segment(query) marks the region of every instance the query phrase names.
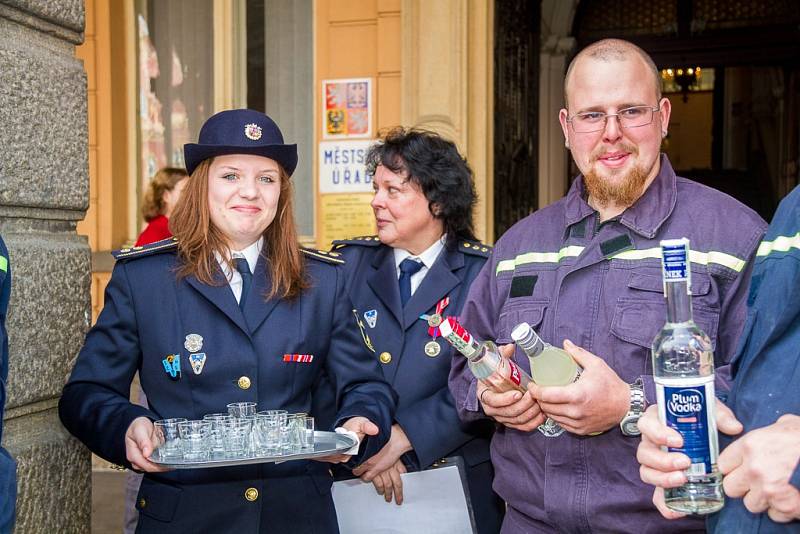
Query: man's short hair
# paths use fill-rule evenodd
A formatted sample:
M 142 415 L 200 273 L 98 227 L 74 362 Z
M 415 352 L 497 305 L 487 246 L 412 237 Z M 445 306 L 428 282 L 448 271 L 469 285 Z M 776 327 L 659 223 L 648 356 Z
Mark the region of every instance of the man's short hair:
M 568 84 L 575 66 L 580 59 L 585 58 L 589 58 L 601 61 L 624 61 L 632 54 L 636 54 L 645 62 L 652 74 L 657 101 L 661 99 L 661 79 L 659 70 L 650 56 L 642 49 L 631 42 L 619 39 L 603 39 L 587 46 L 576 55 L 570 63 L 565 77 L 564 86 L 564 104 L 568 109 Z

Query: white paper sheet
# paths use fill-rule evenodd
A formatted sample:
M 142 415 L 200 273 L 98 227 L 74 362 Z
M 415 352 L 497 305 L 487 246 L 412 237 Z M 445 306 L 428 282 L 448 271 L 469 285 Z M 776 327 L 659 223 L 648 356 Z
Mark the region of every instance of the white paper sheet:
M 359 479 L 335 482 L 332 490 L 341 534 L 473 534 L 467 501 L 457 465 L 450 466 L 402 475 L 404 502 L 399 507 L 394 501 L 387 504 L 382 496 L 377 494 L 372 483 L 363 483 Z

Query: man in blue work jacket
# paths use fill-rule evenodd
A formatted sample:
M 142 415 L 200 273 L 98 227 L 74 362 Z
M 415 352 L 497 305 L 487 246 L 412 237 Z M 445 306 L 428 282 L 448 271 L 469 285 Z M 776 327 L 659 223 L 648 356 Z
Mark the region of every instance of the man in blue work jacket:
M 673 523 L 662 518 L 651 502 L 652 490 L 639 479 L 636 449 L 639 441 L 636 423 L 646 405 L 656 402 L 649 347 L 667 317 L 661 275 L 661 239 L 690 238 L 694 318 L 714 344 L 720 389 L 727 389 L 724 377 L 744 323 L 748 282 L 753 257 L 767 225 L 751 210 L 726 195 L 676 175 L 660 146 L 669 128 L 670 102 L 661 95 L 659 71 L 646 53 L 631 43 L 612 39 L 596 42 L 580 52 L 570 65 L 565 81 L 566 105 L 559 115 L 567 146 L 581 172 L 564 198 L 521 220 L 500 238 L 489 261 L 475 280 L 462 312 L 463 325 L 477 337 L 509 345 L 513 328 L 525 320 L 549 343 L 564 347 L 584 370 L 579 380 L 565 387 L 532 387 L 528 392 L 497 393 L 476 380 L 461 358 L 454 358 L 449 384 L 462 419 L 472 421 L 490 417 L 500 424 L 491 442 L 496 492 L 509 504 L 501 532 L 525 534 L 552 531 L 666 533 L 704 530 L 703 519 L 685 518 Z M 552 439 L 535 430 L 549 416 L 567 431 Z M 518 350 L 516 362 L 528 372 L 528 359 Z
M 3 410 L 6 398 L 6 386 L 9 368 L 8 351 L 8 340 L 5 324 L 10 295 L 11 273 L 8 251 L 4 242 L 0 236 L 0 440 L 2 440 L 3 420 Z M 16 468 L 14 460 L 4 448 L 0 447 L 0 533 L 4 534 L 12 532 L 15 516 L 16 480 Z
M 718 430 L 730 435 L 747 432 L 724 449 L 718 460 L 718 466 L 725 476 L 724 489 L 729 498 L 720 512 L 710 518 L 708 525 L 711 532 L 755 532 L 764 533 L 800 531 L 800 391 L 800 238 L 800 187 L 796 187 L 782 202 L 757 253 L 748 302 L 748 318 L 733 365 L 734 383 L 725 405 L 717 403 Z M 681 469 L 688 467 L 689 460 L 683 454 L 662 452 L 660 446 L 680 446 L 681 436 L 660 424 L 653 406 L 641 421 L 643 439 L 639 449 L 642 480 L 658 486 L 653 500 L 666 517 L 680 517 L 664 507 L 662 488 L 680 486 L 686 479 Z

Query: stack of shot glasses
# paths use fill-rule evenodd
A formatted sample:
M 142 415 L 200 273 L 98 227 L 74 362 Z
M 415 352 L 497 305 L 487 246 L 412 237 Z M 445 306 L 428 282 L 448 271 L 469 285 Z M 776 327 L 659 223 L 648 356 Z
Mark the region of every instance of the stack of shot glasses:
M 176 462 L 203 462 L 213 460 L 235 460 L 285 456 L 306 453 L 314 451 L 314 418 L 304 413 L 289 414 L 286 410 L 270 410 L 258 411 L 255 402 L 236 402 L 227 405 L 228 413 L 213 413 L 205 415 L 202 420 L 189 420 L 182 418 L 165 419 L 154 422 L 154 436 L 157 447 L 157 459 L 163 463 Z

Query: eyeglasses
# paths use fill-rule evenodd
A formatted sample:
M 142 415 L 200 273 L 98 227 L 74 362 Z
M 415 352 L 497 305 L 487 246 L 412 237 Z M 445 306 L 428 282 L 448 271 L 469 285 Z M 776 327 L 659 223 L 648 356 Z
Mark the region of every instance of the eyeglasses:
M 567 119 L 572 126 L 575 133 L 590 133 L 605 130 L 608 118 L 617 117 L 622 128 L 634 128 L 647 125 L 652 122 L 654 113 L 660 111 L 660 107 L 640 106 L 627 107 L 613 114 L 592 111 L 583 113 L 579 113 Z

